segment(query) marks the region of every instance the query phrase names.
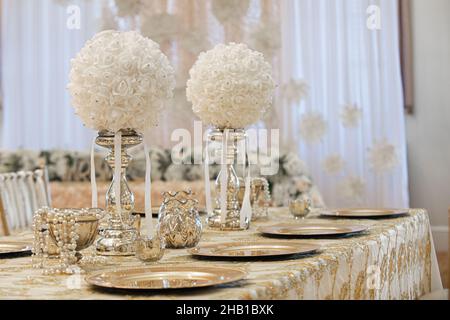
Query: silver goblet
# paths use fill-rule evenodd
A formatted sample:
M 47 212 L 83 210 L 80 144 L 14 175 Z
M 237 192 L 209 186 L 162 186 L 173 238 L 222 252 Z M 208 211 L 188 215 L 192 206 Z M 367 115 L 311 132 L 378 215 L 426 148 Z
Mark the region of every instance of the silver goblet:
M 93 244 L 97 236 L 99 223 L 100 218 L 104 215 L 104 210 L 97 208 L 76 209 L 72 208 L 62 209 L 53 209 L 55 208 L 49 210 L 48 230 L 55 247 L 61 254 L 61 248 L 65 246 L 70 246 L 73 241 L 75 244 L 75 248 L 68 248 L 76 251 L 76 261 L 69 261 L 73 263 L 80 260 L 82 256 L 80 251 L 87 248 Z M 66 216 L 67 219 L 58 220 L 50 218 L 55 215 Z M 72 229 L 70 222 L 73 218 L 74 228 Z

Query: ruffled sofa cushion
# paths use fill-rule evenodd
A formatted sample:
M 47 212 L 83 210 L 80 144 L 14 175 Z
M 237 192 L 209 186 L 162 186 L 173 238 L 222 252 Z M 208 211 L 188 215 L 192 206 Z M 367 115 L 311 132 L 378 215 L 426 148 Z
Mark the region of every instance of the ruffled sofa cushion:
M 90 206 L 90 157 L 88 153 L 61 150 L 43 151 L 39 152 L 33 151 L 20 150 L 16 151 L 0 151 L 0 172 L 14 172 L 22 170 L 33 170 L 45 164 L 48 169 L 54 206 L 59 207 L 82 206 Z M 279 170 L 275 175 L 267 176 L 272 194 L 273 205 L 279 206 L 287 205 L 289 200 L 304 195 L 310 196 L 315 207 L 323 207 L 324 203 L 321 194 L 313 182 L 303 161 L 295 153 L 284 153 L 271 161 L 279 164 Z M 189 188 L 196 192 L 200 202 L 204 201 L 203 169 L 201 165 L 179 165 L 172 163 L 171 151 L 166 149 L 152 148 L 150 154 L 152 165 L 152 172 L 153 188 L 152 192 L 153 204 L 158 205 L 161 201 L 161 192 L 166 191 L 176 191 Z M 143 181 L 145 166 L 145 156 L 142 150 L 136 148 L 131 151 L 133 159 L 127 171 L 127 175 L 133 191 L 136 193 L 138 210 L 144 191 Z M 104 160 L 106 152 L 97 152 L 95 156 L 96 175 L 100 191 L 104 193 L 111 178 L 111 171 Z M 220 169 L 219 165 L 211 165 L 210 179 L 215 179 Z M 259 167 L 252 166 L 253 176 L 259 176 Z M 185 160 L 194 159 L 193 153 L 186 152 L 187 156 Z
M 52 197 L 52 206 L 61 208 L 68 207 L 91 207 L 91 190 L 90 183 L 82 182 L 66 182 L 52 181 L 50 185 Z M 195 193 L 195 198 L 199 200 L 199 206 L 204 208 L 204 185 L 202 181 L 173 181 L 169 182 L 163 181 L 154 181 L 152 184 L 152 206 L 160 206 L 163 200 L 162 193 L 166 191 L 173 191 L 190 189 Z M 129 185 L 135 196 L 135 211 L 140 212 L 144 211 L 144 181 L 130 181 Z M 109 182 L 98 182 L 98 189 L 99 205 L 104 208 L 104 201 L 106 192 L 109 186 Z

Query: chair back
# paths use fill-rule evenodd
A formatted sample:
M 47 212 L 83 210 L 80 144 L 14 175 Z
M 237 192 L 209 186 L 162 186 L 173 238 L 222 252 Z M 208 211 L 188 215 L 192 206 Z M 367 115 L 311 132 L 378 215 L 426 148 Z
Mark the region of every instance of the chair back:
M 21 171 L 14 173 L 8 173 L 0 174 L 0 233 L 7 235 L 14 231 L 28 228 L 32 226 L 34 212 L 38 209 L 44 206 L 51 206 L 48 177 L 46 168 L 30 171 Z

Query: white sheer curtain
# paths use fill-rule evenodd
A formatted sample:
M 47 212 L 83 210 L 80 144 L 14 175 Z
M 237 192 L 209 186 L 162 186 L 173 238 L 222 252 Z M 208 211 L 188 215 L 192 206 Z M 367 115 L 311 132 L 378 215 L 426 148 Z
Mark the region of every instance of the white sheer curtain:
M 286 104 L 283 108 L 280 126 L 284 145 L 295 146 L 300 155 L 307 164 L 326 201 L 328 206 L 361 205 L 407 207 L 408 201 L 405 131 L 399 54 L 397 1 L 387 0 L 374 1 L 366 0 L 284 0 L 282 4 L 283 41 L 282 74 L 284 84 L 291 79 L 304 79 L 309 86 L 309 93 L 303 104 Z M 370 30 L 367 26 L 367 20 L 374 11 L 368 9 L 372 4 L 379 7 L 381 15 L 381 29 Z M 303 125 L 307 132 L 300 132 Z
M 144 29 L 150 37 L 159 36 L 163 47 L 172 55 L 181 47 L 166 44 L 176 42 L 185 46 L 190 55 L 175 57 L 174 62 L 187 60 L 181 72 L 186 76 L 188 68 L 199 52 L 224 39 L 223 32 L 230 31 L 229 40 L 249 42 L 252 47 L 274 53 L 274 70 L 280 85 L 275 114 L 266 125 L 280 129 L 282 143 L 285 147 L 297 152 L 306 163 L 329 206 L 359 205 L 408 207 L 405 137 L 398 37 L 398 15 L 397 0 L 254 0 L 250 1 L 186 0 L 147 0 L 134 3 L 139 5 L 159 4 L 163 10 L 151 11 L 149 22 Z M 66 88 L 71 59 L 91 36 L 99 29 L 100 16 L 105 9 L 103 25 L 113 25 L 123 19 L 134 20 L 144 9 L 125 5 L 130 10 L 120 13 L 122 18 L 117 17 L 116 3 L 131 4 L 127 1 L 57 0 L 3 0 L 2 21 L 2 78 L 4 98 L 3 148 L 14 149 L 22 147 L 36 149 L 61 148 L 86 150 L 94 133 L 84 128 L 70 106 Z M 187 124 L 193 121 L 184 97 L 185 77 L 181 76 L 178 84 L 181 98 L 173 101 L 182 122 Z M 67 5 L 79 5 L 81 22 L 79 30 L 67 29 L 66 24 L 68 16 Z M 168 116 L 162 120 L 157 138 L 163 141 L 169 140 L 171 128 L 180 122 L 173 116 Z M 368 30 L 368 8 L 374 5 L 381 9 L 381 30 Z M 224 17 L 223 12 L 231 13 L 230 6 L 242 11 L 241 27 L 226 28 L 227 23 L 234 24 L 235 13 Z M 166 30 L 175 21 L 184 21 L 187 26 L 176 30 Z M 280 20 L 281 24 L 282 49 L 279 54 L 279 35 L 275 27 Z M 117 23 L 124 29 L 136 28 L 135 24 Z M 303 99 L 304 82 L 309 88 L 307 98 Z M 229 21 L 221 26 L 221 20 Z M 161 20 L 168 24 L 156 23 Z
M 87 149 L 93 133 L 84 127 L 70 106 L 66 85 L 70 68 L 70 61 L 89 38 L 97 31 L 101 9 L 98 1 L 26 0 L 2 0 L 2 74 L 3 96 L 3 139 L 1 147 L 5 149 L 15 149 L 19 148 L 34 149 L 62 148 L 71 149 Z M 69 5 L 76 5 L 80 10 L 80 29 L 69 29 L 66 23 L 71 14 L 67 9 Z

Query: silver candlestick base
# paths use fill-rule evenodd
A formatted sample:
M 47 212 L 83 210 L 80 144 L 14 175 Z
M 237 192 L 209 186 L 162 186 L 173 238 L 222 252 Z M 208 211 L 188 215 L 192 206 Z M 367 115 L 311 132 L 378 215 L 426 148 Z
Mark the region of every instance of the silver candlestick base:
M 127 154 L 127 149 L 139 145 L 143 140 L 142 136 L 135 131 L 130 129 L 122 129 L 121 150 L 121 181 L 118 182 L 113 179 L 106 194 L 106 210 L 108 214 L 107 226 L 100 232 L 100 237 L 96 244 L 96 250 L 99 255 L 116 256 L 127 256 L 135 254 L 135 242 L 138 236 L 138 232 L 134 226 L 135 218 L 132 214 L 135 202 L 134 196 L 129 187 L 126 178 L 126 169 L 132 158 Z M 114 132 L 102 131 L 96 139 L 96 144 L 109 149 L 109 154 L 105 159 L 114 173 Z M 115 194 L 115 183 L 121 183 L 121 193 L 119 197 Z M 116 210 L 116 200 L 120 198 L 121 208 L 120 214 Z
M 207 223 L 210 228 L 230 231 L 237 230 L 244 230 L 249 228 L 249 222 L 247 217 L 241 227 L 240 219 L 240 206 L 237 198 L 240 186 L 239 180 L 234 169 L 234 164 L 237 154 L 237 143 L 247 138 L 244 130 L 240 129 L 230 129 L 228 133 L 227 157 L 226 162 L 227 186 L 227 204 L 225 216 L 225 220 L 223 223 L 221 218 L 222 214 L 220 197 L 221 191 L 221 176 L 225 173 L 221 170 L 215 182 L 216 190 L 216 205 L 211 215 L 207 219 Z M 215 129 L 209 133 L 208 138 L 211 141 L 218 142 L 222 142 L 224 138 L 224 129 Z

